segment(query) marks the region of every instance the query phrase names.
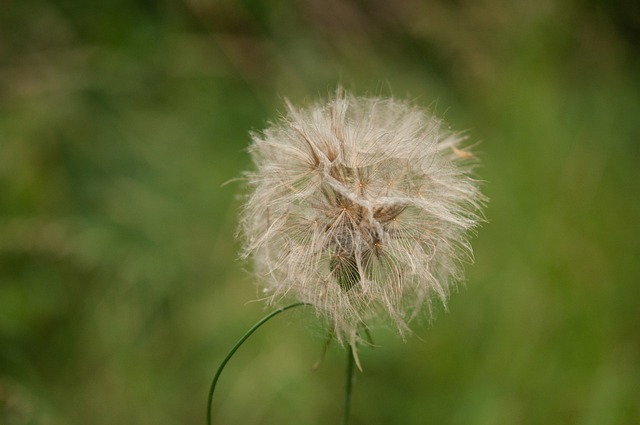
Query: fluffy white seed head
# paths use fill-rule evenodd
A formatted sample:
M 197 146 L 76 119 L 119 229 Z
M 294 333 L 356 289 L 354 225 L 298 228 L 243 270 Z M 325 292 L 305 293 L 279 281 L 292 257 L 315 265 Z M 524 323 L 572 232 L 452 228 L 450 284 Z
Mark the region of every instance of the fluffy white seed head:
M 327 322 L 337 339 L 354 343 L 359 328 L 379 318 L 389 318 L 402 335 L 410 320 L 429 307 L 433 293 L 445 304 L 451 285 L 461 279 L 460 260 L 470 260 L 472 254 L 466 233 L 477 225 L 483 200 L 476 183 L 470 176 L 471 155 L 455 146 L 462 140 L 429 112 L 402 101 L 380 98 L 360 98 L 349 95 L 338 89 L 336 96 L 326 103 L 299 110 L 288 104 L 288 114 L 260 134 L 253 134 L 250 152 L 256 169 L 246 175 L 252 191 L 242 212 L 242 227 L 245 238 L 244 257 L 253 257 L 257 274 L 270 301 L 277 303 L 289 299 L 310 303 Z

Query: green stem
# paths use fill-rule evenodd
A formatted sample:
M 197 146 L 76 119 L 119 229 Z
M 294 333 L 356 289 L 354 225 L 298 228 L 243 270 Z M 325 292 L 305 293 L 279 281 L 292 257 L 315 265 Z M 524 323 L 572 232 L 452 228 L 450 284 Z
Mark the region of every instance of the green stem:
M 212 425 L 212 401 L 215 388 L 218 380 L 225 366 L 239 348 L 255 331 L 272 318 L 280 313 L 292 308 L 305 305 L 310 305 L 307 303 L 299 302 L 297 303 L 291 304 L 275 310 L 263 318 L 248 330 L 245 334 L 235 345 L 227 355 L 219 367 L 214 377 L 208 394 L 207 413 L 207 424 Z
M 355 361 L 353 349 L 352 345 L 349 345 L 347 352 L 347 377 L 345 389 L 344 406 L 344 412 L 343 416 L 342 425 L 347 425 L 349 416 L 351 401 L 352 386 L 355 380 L 355 370 L 354 365 Z

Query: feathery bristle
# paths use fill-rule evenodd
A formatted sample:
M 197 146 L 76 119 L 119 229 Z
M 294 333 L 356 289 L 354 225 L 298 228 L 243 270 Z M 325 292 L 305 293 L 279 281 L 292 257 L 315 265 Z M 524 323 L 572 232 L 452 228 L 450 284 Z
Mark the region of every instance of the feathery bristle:
M 358 98 L 339 91 L 329 102 L 300 110 L 288 104 L 288 114 L 261 134 L 254 134 L 250 152 L 256 169 L 246 174 L 252 191 L 243 210 L 242 227 L 246 242 L 243 256 L 252 258 L 265 289 L 273 303 L 289 298 L 312 304 L 319 315 L 326 318 L 339 340 L 354 341 L 359 327 L 377 318 L 390 318 L 402 334 L 407 328 L 407 323 L 429 305 L 433 293 L 445 303 L 451 285 L 461 279 L 460 260 L 470 260 L 472 254 L 466 233 L 478 224 L 484 199 L 475 180 L 470 177 L 473 155 L 457 147 L 462 139 L 445 127 L 442 121 L 428 112 L 406 102 L 380 98 Z

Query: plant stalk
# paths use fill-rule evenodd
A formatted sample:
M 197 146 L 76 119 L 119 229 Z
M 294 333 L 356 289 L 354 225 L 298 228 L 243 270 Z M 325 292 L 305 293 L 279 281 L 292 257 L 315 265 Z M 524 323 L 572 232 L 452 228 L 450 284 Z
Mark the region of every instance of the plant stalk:
M 344 402 L 344 411 L 343 416 L 342 425 L 348 425 L 349 416 L 351 403 L 351 397 L 353 384 L 355 380 L 355 371 L 354 364 L 355 366 L 354 348 L 350 343 L 348 346 L 347 355 L 348 356 L 347 361 L 346 380 Z
M 265 323 L 275 316 L 289 309 L 300 306 L 309 305 L 308 303 L 300 302 L 288 305 L 275 310 L 267 315 L 251 327 L 240 339 L 230 351 L 222 362 L 217 370 L 212 382 L 208 395 L 207 410 L 207 424 L 212 425 L 212 401 L 214 392 L 219 378 L 226 365 L 240 347 L 253 333 Z

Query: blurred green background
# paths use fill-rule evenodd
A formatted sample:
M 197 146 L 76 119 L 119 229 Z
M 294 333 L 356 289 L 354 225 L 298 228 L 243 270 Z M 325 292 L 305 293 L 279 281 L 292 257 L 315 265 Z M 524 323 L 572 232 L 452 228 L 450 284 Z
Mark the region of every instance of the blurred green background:
M 434 322 L 418 324 L 406 344 L 385 328 L 373 334 L 380 347 L 360 352 L 364 369 L 355 386 L 351 424 L 638 424 L 640 419 L 640 8 L 636 1 L 506 1 L 180 0 L 45 1 L 4 0 L 0 9 L 0 424 L 204 424 L 207 389 L 216 367 L 237 338 L 264 313 L 248 265 L 236 261 L 239 244 L 234 237 L 242 185 L 228 182 L 248 167 L 248 131 L 264 128 L 283 108 L 284 96 L 301 105 L 331 93 L 338 83 L 360 94 L 392 94 L 430 106 L 458 129 L 467 129 L 472 141 L 479 140 L 485 193 L 491 198 L 485 224 L 474 240 L 477 264 L 467 267 L 467 284 L 453 294 L 447 311 L 438 307 Z M 222 377 L 214 403 L 216 424 L 334 424 L 341 418 L 345 353 L 334 345 L 317 371 L 323 339 L 309 311 L 287 312 L 262 329 L 235 357 Z

